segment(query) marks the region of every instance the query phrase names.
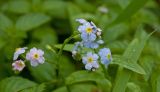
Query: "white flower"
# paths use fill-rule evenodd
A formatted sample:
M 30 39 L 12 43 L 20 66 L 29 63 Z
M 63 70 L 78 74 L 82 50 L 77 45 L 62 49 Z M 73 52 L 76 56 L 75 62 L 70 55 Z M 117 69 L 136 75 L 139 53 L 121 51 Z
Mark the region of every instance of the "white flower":
M 18 60 L 12 63 L 13 70 L 18 71 L 22 71 L 25 66 L 25 65 L 24 61 L 20 60 Z
M 24 51 L 28 48 L 26 47 L 22 48 L 17 48 L 15 51 L 13 58 L 13 60 L 16 60 L 20 54 L 22 54 L 26 52 Z
M 31 49 L 26 55 L 26 59 L 30 61 L 32 67 L 33 66 L 37 66 L 39 64 L 43 64 L 45 60 L 43 56 L 44 54 L 45 53 L 41 50 L 34 47 L 34 48 Z

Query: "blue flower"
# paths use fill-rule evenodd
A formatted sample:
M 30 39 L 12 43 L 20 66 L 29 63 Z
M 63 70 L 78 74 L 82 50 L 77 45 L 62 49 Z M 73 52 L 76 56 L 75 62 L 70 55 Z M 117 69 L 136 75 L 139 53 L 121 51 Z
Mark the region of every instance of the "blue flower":
M 72 53 L 72 57 L 75 58 L 76 58 L 77 54 L 79 53 L 83 46 L 82 42 L 76 42 L 73 48 Z
M 109 48 L 102 48 L 104 49 L 100 49 L 99 53 L 98 53 L 101 59 L 101 63 L 107 65 L 108 65 L 112 60 L 111 52 Z
M 83 41 L 84 46 L 88 48 L 92 48 L 95 49 L 99 47 L 99 45 L 104 43 L 104 41 L 103 40 L 99 40 L 97 41 Z
M 96 27 L 89 22 L 86 22 L 84 23 L 78 27 L 78 31 L 82 34 L 81 35 L 82 40 L 87 41 L 92 41 L 96 40 L 96 34 L 97 30 Z
M 99 68 L 99 65 L 97 61 L 99 57 L 98 56 L 98 55 L 91 52 L 89 52 L 86 54 L 87 55 L 83 57 L 82 60 L 83 64 L 85 64 L 85 69 L 90 70 Z
M 14 54 L 13 60 L 16 60 L 19 56 L 20 55 L 24 53 L 26 52 L 24 51 L 28 48 L 26 47 L 22 47 L 24 48 L 17 48 Z
M 74 46 L 72 51 L 79 51 L 82 46 L 83 46 L 82 42 L 76 42 Z

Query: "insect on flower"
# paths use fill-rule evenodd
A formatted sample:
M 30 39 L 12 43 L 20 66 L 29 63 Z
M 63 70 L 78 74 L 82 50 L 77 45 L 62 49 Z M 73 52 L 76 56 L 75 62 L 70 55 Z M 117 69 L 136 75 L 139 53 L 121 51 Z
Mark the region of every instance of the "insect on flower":
M 26 59 L 30 61 L 32 67 L 33 66 L 37 66 L 39 64 L 43 64 L 45 60 L 44 56 L 43 58 L 44 52 L 43 51 L 34 47 L 35 48 L 33 48 L 27 53 L 26 58 Z

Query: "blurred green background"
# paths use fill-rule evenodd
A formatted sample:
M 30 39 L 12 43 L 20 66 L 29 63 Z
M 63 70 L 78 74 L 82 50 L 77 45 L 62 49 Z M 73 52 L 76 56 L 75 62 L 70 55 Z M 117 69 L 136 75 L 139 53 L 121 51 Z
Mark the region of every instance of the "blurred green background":
M 149 39 L 143 51 L 141 56 L 138 61 L 141 66 L 146 71 L 146 75 L 142 76 L 138 74 L 134 74 L 132 79 L 138 84 L 143 85 L 143 87 L 149 88 L 154 85 L 160 86 L 160 28 L 160 0 L 0 0 L 0 80 L 4 79 L 11 76 L 20 76 L 28 79 L 33 81 L 37 83 L 50 82 L 56 82 L 56 71 L 54 67 L 50 63 L 46 63 L 35 68 L 28 66 L 18 75 L 14 74 L 11 65 L 15 48 L 20 47 L 26 46 L 30 48 L 35 46 L 35 47 L 43 49 L 45 52 L 45 59 L 51 62 L 55 62 L 55 57 L 51 50 L 46 49 L 46 45 L 55 46 L 53 45 L 64 43 L 62 42 L 74 32 L 72 31 L 77 31 L 78 23 L 74 21 L 77 18 L 83 18 L 87 20 L 93 21 L 98 27 L 102 29 L 103 39 L 105 41 L 105 45 L 111 49 L 113 55 L 122 55 L 125 50 L 131 41 L 136 37 L 145 33 L 150 33 L 156 30 L 156 31 Z M 64 52 L 61 67 L 62 74 L 66 77 L 75 71 L 84 69 L 82 63 L 74 61 L 71 56 L 71 52 Z M 112 77 L 110 81 L 114 81 L 116 70 L 115 65 L 108 67 L 111 68 L 110 72 Z M 158 91 L 154 91 L 151 89 L 146 89 L 141 92 L 160 92 Z M 51 89 L 55 89 L 57 87 L 51 84 Z M 140 32 L 143 30 L 139 28 L 141 27 L 146 31 Z M 72 43 L 77 40 L 76 39 L 69 42 Z M 139 83 L 139 80 L 144 81 Z M 100 92 L 98 91 L 90 91 L 93 92 Z M 86 92 L 91 92 L 89 91 L 83 91 Z M 135 92 L 140 92 L 138 91 L 132 91 Z M 8 90 L 4 92 L 9 92 Z M 131 90 L 127 92 L 132 92 Z

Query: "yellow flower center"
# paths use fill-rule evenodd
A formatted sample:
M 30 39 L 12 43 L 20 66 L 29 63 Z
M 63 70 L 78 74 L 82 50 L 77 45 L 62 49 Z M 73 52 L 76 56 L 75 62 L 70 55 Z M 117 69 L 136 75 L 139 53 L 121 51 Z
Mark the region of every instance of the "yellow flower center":
M 111 54 L 107 54 L 106 58 L 109 59 L 111 58 Z
M 34 54 L 34 58 L 36 59 L 40 57 L 39 56 L 36 52 L 36 54 Z
M 19 66 L 17 67 L 23 67 L 24 65 L 24 63 L 23 62 L 19 62 L 17 65 Z
M 89 33 L 91 33 L 93 31 L 92 28 L 88 27 L 87 29 L 86 27 L 86 32 Z
M 89 57 L 88 60 L 89 63 L 92 63 L 93 62 L 93 58 L 91 57 Z
M 21 49 L 22 48 L 16 48 L 15 51 L 17 51 Z

